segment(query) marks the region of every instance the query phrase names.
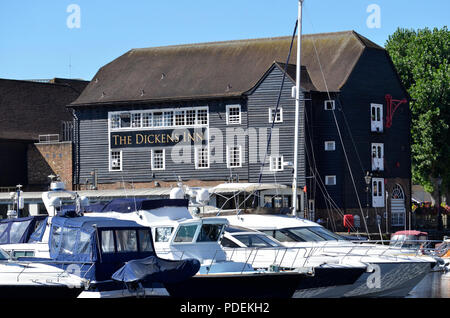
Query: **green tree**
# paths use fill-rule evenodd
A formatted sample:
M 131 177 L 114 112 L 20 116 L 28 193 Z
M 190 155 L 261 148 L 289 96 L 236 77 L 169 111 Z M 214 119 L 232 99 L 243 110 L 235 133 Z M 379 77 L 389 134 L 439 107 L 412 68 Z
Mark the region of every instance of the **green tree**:
M 450 110 L 449 96 L 450 88 L 450 62 L 449 45 L 450 33 L 446 27 L 441 28 L 412 30 L 399 28 L 395 33 L 390 36 L 386 44 L 386 48 L 390 55 L 400 77 L 412 100 L 410 104 L 412 112 L 412 126 L 411 130 L 412 138 L 412 174 L 414 183 L 422 185 L 427 192 L 433 193 L 437 190 L 436 178 L 440 175 L 443 180 L 443 189 L 449 189 L 450 183 Z

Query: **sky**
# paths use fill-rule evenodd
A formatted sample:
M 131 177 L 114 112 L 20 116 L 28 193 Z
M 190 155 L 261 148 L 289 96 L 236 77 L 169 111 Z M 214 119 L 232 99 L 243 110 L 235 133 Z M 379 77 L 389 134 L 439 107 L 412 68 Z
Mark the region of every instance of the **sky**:
M 183 44 L 282 36 L 291 35 L 297 18 L 298 0 L 162 0 L 0 0 L 0 78 L 19 79 L 49 79 L 57 77 L 91 80 L 101 67 L 133 48 L 152 47 Z M 448 26 L 450 7 L 450 0 L 305 0 L 302 25 L 304 34 L 353 30 L 384 47 L 388 38 L 398 27 L 411 29 L 430 28 Z

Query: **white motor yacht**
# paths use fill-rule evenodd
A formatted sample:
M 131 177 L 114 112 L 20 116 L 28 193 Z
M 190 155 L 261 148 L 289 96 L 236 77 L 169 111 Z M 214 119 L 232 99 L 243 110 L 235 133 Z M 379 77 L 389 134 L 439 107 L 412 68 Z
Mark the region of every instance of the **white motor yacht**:
M 386 252 L 386 248 L 371 244 L 358 244 L 347 241 L 314 222 L 294 217 L 283 215 L 270 215 L 240 214 L 242 215 L 223 216 L 234 226 L 240 226 L 260 231 L 276 239 L 286 246 L 306 249 L 311 257 L 307 259 L 316 262 L 323 257 L 331 257 L 332 262 L 339 258 L 339 264 L 351 264 L 355 262 L 361 262 L 368 265 L 370 269 L 366 274 L 361 276 L 355 283 L 350 290 L 343 291 L 342 297 L 405 297 L 431 270 L 436 263 L 435 259 L 431 258 L 407 256 L 395 256 Z

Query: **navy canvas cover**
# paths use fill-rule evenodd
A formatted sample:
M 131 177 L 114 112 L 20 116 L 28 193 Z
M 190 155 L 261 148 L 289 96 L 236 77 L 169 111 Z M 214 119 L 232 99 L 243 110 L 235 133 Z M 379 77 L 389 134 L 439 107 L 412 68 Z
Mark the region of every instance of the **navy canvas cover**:
M 179 283 L 195 275 L 200 270 L 200 262 L 195 259 L 189 259 L 176 261 L 170 260 L 164 260 L 155 256 L 151 256 L 144 259 L 138 260 L 133 260 L 128 262 L 116 272 L 112 275 L 112 279 L 127 283 L 131 283 L 143 281 L 147 281 L 162 283 Z
M 185 199 L 157 199 L 153 200 L 140 198 L 120 198 L 118 199 L 114 199 L 104 205 L 100 210 L 91 212 L 111 212 L 128 213 L 137 211 L 142 210 L 152 210 L 164 207 L 188 207 L 189 200 Z
M 32 216 L 20 218 L 6 219 L 0 221 L 0 244 L 10 244 L 27 243 L 39 223 L 48 217 L 44 215 L 40 215 L 38 216 Z

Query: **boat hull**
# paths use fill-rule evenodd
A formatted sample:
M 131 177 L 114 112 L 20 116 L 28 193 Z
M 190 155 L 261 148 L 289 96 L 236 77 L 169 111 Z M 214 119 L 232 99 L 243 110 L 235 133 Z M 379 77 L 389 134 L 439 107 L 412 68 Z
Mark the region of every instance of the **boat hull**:
M 0 285 L 0 299 L 66 299 L 72 299 L 76 298 L 83 292 L 84 288 L 78 287 L 58 286 L 40 285 L 42 284 L 30 285 L 22 285 Z
M 306 279 L 306 275 L 293 272 L 280 272 L 278 273 L 266 273 L 218 274 L 196 275 L 183 282 L 172 284 L 164 284 L 171 297 L 194 298 L 291 298 L 298 286 Z

